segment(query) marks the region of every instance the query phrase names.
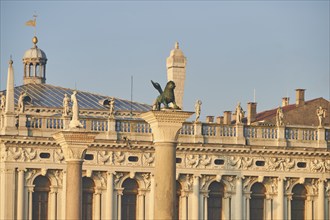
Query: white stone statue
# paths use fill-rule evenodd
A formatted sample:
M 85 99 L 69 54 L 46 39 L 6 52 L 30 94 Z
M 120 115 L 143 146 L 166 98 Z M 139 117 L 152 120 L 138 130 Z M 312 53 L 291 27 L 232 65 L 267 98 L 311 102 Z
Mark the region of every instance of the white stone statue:
M 70 98 L 66 95 L 68 94 L 65 94 L 63 100 L 63 116 L 68 116 L 70 109 L 69 102 L 70 104 Z
M 238 102 L 238 104 L 236 108 L 236 124 L 238 124 L 242 123 L 242 119 L 244 118 L 244 112 L 240 104 L 240 102 Z
M 195 122 L 199 122 L 199 120 L 201 112 L 201 107 L 202 103 L 201 100 L 197 100 L 195 104 L 195 109 L 196 117 Z
M 1 97 L 0 110 L 5 111 L 6 97 L 3 93 L 1 93 Z
M 277 126 L 281 126 L 284 125 L 284 120 L 283 122 L 284 116 L 283 112 L 282 107 L 278 107 L 276 114 L 276 122 Z
M 324 109 L 320 106 L 319 106 L 316 112 L 318 117 L 319 123 L 319 127 L 322 127 L 323 126 L 323 122 L 326 116 L 326 109 Z
M 27 95 L 25 91 L 22 91 L 19 97 L 18 102 L 18 112 L 20 113 L 24 113 L 25 109 L 25 105 L 24 100 Z
M 69 125 L 69 128 L 81 128 L 84 126 L 80 123 L 79 118 L 79 107 L 77 97 L 76 98 L 77 91 L 73 91 L 73 94 L 71 95 L 72 109 L 72 118 Z
M 114 118 L 115 108 L 115 102 L 114 98 L 110 98 L 110 101 L 109 106 L 110 104 L 109 109 L 109 116 L 110 118 Z

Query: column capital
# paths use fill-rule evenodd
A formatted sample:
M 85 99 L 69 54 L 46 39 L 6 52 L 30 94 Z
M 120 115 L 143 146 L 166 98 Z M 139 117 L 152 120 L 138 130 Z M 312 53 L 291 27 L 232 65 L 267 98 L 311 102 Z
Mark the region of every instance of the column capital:
M 65 158 L 66 161 L 82 161 L 84 158 L 84 156 L 89 144 L 93 143 L 95 138 L 97 134 L 96 132 L 74 131 L 61 131 L 59 132 L 54 134 L 53 137 L 56 141 L 62 148 Z
M 141 114 L 140 117 L 150 124 L 151 129 L 154 136 L 154 142 L 176 142 L 177 137 L 177 133 L 182 126 L 182 123 L 191 116 L 195 112 L 190 112 L 174 110 L 161 110 L 159 111 L 151 111 Z

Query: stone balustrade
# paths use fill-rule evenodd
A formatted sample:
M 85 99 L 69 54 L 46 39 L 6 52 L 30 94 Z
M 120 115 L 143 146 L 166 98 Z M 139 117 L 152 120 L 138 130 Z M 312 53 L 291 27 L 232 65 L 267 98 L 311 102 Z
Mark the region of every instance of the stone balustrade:
M 237 138 L 244 140 L 246 145 L 301 147 L 310 147 L 312 142 L 319 142 L 318 146 L 322 148 L 330 147 L 330 127 L 322 128 L 311 126 L 295 126 L 291 125 L 276 127 L 278 126 L 252 125 L 243 125 L 243 130 L 238 128 L 238 125 L 226 125 L 214 123 L 203 123 L 185 122 L 179 132 L 179 142 L 193 143 L 198 142 L 208 143 L 231 144 L 236 143 Z M 82 118 L 81 121 L 86 131 L 98 132 L 103 133 L 110 132 L 111 128 L 110 123 L 114 123 L 113 132 L 118 133 L 117 137 L 135 135 L 146 135 L 151 137 L 151 128 L 144 120 L 138 119 L 117 119 L 95 118 Z M 69 122 L 69 118 L 65 118 L 61 116 L 54 116 L 50 117 L 42 116 L 27 115 L 25 124 L 19 125 L 18 128 L 23 127 L 28 130 L 29 136 L 38 136 L 42 133 L 43 135 L 50 136 L 56 131 L 64 129 Z M 106 138 L 106 135 L 99 135 L 98 138 Z

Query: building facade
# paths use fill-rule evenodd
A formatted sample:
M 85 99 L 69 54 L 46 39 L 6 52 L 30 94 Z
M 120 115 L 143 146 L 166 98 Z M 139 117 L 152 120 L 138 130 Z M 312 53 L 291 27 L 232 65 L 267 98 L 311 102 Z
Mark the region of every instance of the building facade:
M 303 219 L 330 219 L 330 152 L 329 101 L 322 98 L 304 101 L 304 90 L 298 89 L 295 104 L 290 105 L 287 97 L 283 99 L 283 106 L 276 109 L 258 113 L 256 103 L 247 103 L 247 117 L 239 104 L 235 112 L 227 111 L 215 120 L 210 115 L 204 123 L 197 120 L 184 123 L 177 136 L 176 165 L 176 213 L 177 219 Z M 45 53 L 37 47 L 38 39 L 33 37 L 33 47 L 24 54 L 23 61 L 24 74 L 23 85 L 14 87 L 14 77 L 13 62 L 9 62 L 6 91 L 2 91 L 1 103 L 0 140 L 0 219 L 66 219 L 66 191 L 73 176 L 67 175 L 67 154 L 53 135 L 69 128 L 73 113 L 69 98 L 75 90 L 46 84 L 46 70 L 47 58 Z M 91 132 L 97 135 L 82 154 L 83 158 L 81 178 L 81 191 L 82 219 L 154 219 L 155 181 L 154 177 L 155 155 L 152 131 L 148 123 L 141 118 L 140 114 L 151 110 L 152 106 L 81 91 L 77 91 L 77 98 L 79 105 L 79 120 L 87 136 Z M 168 79 L 174 81 L 178 86 L 179 107 L 182 107 L 186 59 L 177 43 L 167 60 Z

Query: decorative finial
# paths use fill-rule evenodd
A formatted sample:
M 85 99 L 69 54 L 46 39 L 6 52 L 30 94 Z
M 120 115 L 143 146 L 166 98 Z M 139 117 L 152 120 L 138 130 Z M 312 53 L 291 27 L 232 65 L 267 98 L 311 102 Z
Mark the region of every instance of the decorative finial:
M 10 55 L 9 65 L 12 65 L 13 64 L 12 55 Z
M 38 39 L 35 35 L 32 40 L 33 43 L 36 48 L 36 44 L 38 43 Z
M 179 43 L 177 42 L 175 42 L 175 49 L 179 49 Z

